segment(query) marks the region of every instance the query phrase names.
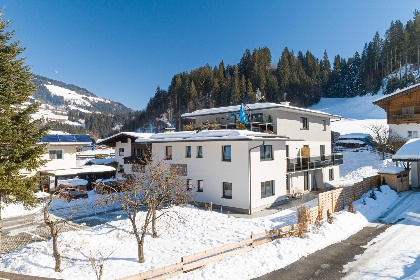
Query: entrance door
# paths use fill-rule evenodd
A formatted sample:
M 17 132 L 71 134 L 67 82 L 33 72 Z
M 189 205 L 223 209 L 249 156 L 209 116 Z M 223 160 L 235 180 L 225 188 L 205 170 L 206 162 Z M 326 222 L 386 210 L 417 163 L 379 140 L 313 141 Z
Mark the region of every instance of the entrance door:
M 308 171 L 304 171 L 304 191 L 309 191 L 309 173 Z

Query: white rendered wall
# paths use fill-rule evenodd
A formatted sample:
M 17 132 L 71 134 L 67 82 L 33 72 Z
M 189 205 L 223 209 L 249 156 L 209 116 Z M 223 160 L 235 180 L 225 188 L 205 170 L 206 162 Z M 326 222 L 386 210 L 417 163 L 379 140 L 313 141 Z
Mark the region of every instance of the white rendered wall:
M 40 170 L 65 169 L 78 167 L 77 166 L 76 161 L 76 146 L 53 145 L 52 145 L 48 145 L 47 148 L 48 152 L 41 157 L 45 159 L 49 160 L 49 150 L 62 150 L 63 152 L 63 158 L 61 159 L 55 159 L 51 160 L 42 167 L 41 166 Z
M 124 165 L 124 171 L 127 174 L 131 174 L 131 164 L 124 164 L 124 157 L 128 157 L 131 156 L 131 139 L 129 138 L 127 138 L 127 143 L 121 143 L 121 141 L 116 142 L 115 153 L 115 159 L 118 164 L 117 170 L 117 174 L 120 168 L 120 164 L 121 165 Z M 121 156 L 120 157 L 119 150 L 120 148 L 124 148 L 124 154 Z
M 408 131 L 417 131 L 418 137 L 420 137 L 420 124 L 414 123 L 410 123 L 408 124 L 389 124 L 389 127 L 391 131 L 396 133 L 400 135 L 402 137 L 406 139 L 408 138 Z

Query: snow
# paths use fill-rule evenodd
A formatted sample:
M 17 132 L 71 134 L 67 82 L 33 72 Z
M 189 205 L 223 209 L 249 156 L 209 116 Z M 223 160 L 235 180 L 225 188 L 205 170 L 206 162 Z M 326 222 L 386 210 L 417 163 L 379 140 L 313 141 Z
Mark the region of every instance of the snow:
M 331 122 L 331 130 L 339 133 L 342 134 L 356 133 L 369 134 L 371 133 L 369 127 L 376 124 L 383 125 L 387 127 L 388 127 L 386 120 L 387 119 L 371 119 L 357 120 L 341 119 L 343 120 Z
M 372 136 L 370 134 L 360 133 L 349 133 L 351 134 L 340 135 L 339 139 L 353 139 L 364 138 L 368 138 Z
M 346 139 L 340 140 L 340 138 L 337 142 L 337 144 L 340 143 L 347 144 L 345 143 L 360 144 L 365 144 L 367 143 L 361 140 L 351 139 Z
M 420 85 L 420 83 L 418 83 L 413 85 L 412 85 L 402 89 L 398 89 L 394 92 L 390 94 L 384 96 L 376 100 L 373 101 L 376 103 L 382 101 L 385 99 L 396 96 L 412 89 L 418 88 Z
M 247 104 L 245 108 L 246 110 L 250 110 L 252 111 L 256 110 L 273 109 L 300 111 L 304 111 L 305 112 L 314 114 L 321 115 L 331 118 L 337 118 L 341 117 L 337 115 L 332 115 L 328 113 L 316 110 L 306 109 L 298 107 L 289 106 L 284 103 L 283 104 L 271 103 L 256 103 L 252 104 Z M 236 106 L 231 106 L 214 108 L 197 110 L 190 113 L 185 113 L 180 116 L 186 118 L 193 118 L 199 116 L 217 114 L 235 113 L 239 113 L 241 105 L 234 105 Z
M 46 173 L 55 175 L 56 176 L 74 175 L 82 173 L 87 173 L 108 172 L 113 172 L 117 170 L 114 167 L 102 165 L 92 165 L 90 166 L 84 166 L 76 168 L 61 169 L 51 170 L 42 170 L 42 172 L 46 172 Z
M 91 104 L 87 101 L 83 99 L 85 96 L 79 94 L 74 91 L 63 88 L 58 86 L 47 84 L 43 85 L 49 90 L 51 94 L 57 96 L 61 96 L 66 100 L 70 100 L 74 104 L 85 106 L 91 106 Z
M 377 153 L 371 152 L 364 150 L 360 150 L 359 152 L 347 151 L 343 151 L 344 162 L 340 167 L 340 186 L 348 186 L 363 180 L 363 178 L 372 176 L 377 175 L 379 170 L 384 167 L 391 166 L 395 166 L 395 163 L 390 159 L 382 160 L 382 156 Z
M 42 206 L 38 206 L 34 208 L 27 208 L 22 205 L 24 204 L 18 203 L 12 203 L 5 205 L 2 202 L 1 217 L 3 219 L 16 217 L 24 215 L 31 214 L 38 212 L 42 209 Z
M 11 271 L 23 274 L 36 275 L 66 279 L 95 279 L 87 257 L 91 255 L 112 253 L 111 257 L 105 264 L 103 279 L 116 279 L 179 262 L 181 257 L 219 246 L 239 241 L 250 237 L 250 235 L 297 222 L 295 209 L 289 209 L 265 217 L 249 219 L 233 218 L 221 213 L 205 211 L 189 206 L 173 206 L 158 223 L 159 238 L 153 239 L 148 233 L 145 243 L 145 264 L 136 263 L 137 256 L 136 243 L 129 220 L 118 216 L 116 220 L 85 230 L 61 233 L 59 237 L 59 244 L 62 257 L 62 272 L 54 273 L 54 263 L 51 240 L 32 243 L 19 250 L 4 256 L 0 265 L 2 270 Z M 357 213 L 342 212 L 334 214 L 334 221 L 331 225 L 325 222 L 317 234 L 311 232 L 303 239 L 295 237 L 281 239 L 256 247 L 249 251 L 179 276 L 184 279 L 248 279 L 262 275 L 285 266 L 307 255 L 350 236 L 375 219 L 397 199 L 397 195 L 387 187 L 382 187 L 382 193 L 377 192 L 377 200 L 370 199 L 366 193 L 362 198 L 367 202 L 365 206 L 360 200 L 353 203 Z M 139 220 L 143 219 L 145 213 L 139 212 Z M 79 203 L 84 200 L 70 202 Z
M 420 233 L 419 229 L 420 223 L 419 215 L 420 211 L 420 203 L 419 205 L 420 195 L 419 191 L 411 193 L 405 193 L 393 210 L 385 217 L 384 222 L 389 223 L 396 223 L 366 245 L 367 249 L 363 254 L 356 256 L 356 260 L 346 265 L 343 272 L 348 272 L 347 279 L 420 279 Z
M 150 138 L 153 134 L 154 133 L 147 133 L 129 132 L 120 132 L 120 133 L 110 136 L 104 139 L 98 140 L 97 144 L 99 145 L 104 142 L 113 138 L 121 135 L 125 135 L 131 137 L 137 138 L 138 140 L 141 139 L 146 139 Z
M 384 167 L 379 170 L 378 173 L 381 174 L 391 174 L 395 175 L 400 173 L 406 170 L 405 169 L 404 167 L 391 166 L 387 166 L 389 167 Z
M 86 186 L 88 183 L 88 181 L 83 179 L 70 179 L 66 180 L 59 180 L 58 184 L 69 186 Z
M 85 165 L 91 164 L 94 165 L 105 165 L 110 163 L 115 162 L 115 158 L 107 158 L 103 159 L 92 159 L 88 161 Z
M 393 157 L 393 160 L 420 160 L 420 139 L 411 139 L 400 148 Z

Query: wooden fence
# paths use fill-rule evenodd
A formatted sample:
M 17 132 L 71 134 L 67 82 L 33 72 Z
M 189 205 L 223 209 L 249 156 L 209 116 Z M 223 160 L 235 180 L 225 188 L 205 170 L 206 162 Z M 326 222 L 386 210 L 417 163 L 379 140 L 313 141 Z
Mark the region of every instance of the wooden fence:
M 298 234 L 299 228 L 296 224 L 273 229 L 259 234 L 253 234 L 250 238 L 234 243 L 211 249 L 187 256 L 181 258 L 181 262 L 161 268 L 155 269 L 131 276 L 119 279 L 122 280 L 142 280 L 147 279 L 160 280 L 167 279 L 179 274 L 187 272 L 206 265 L 249 250 L 256 246 L 267 243 L 279 238 L 293 236 Z M 309 223 L 313 224 L 316 220 L 319 214 L 319 209 L 322 209 L 322 218 L 326 218 L 328 209 L 332 213 L 342 210 L 348 202 L 348 199 L 357 200 L 365 193 L 374 188 L 378 187 L 380 183 L 380 175 L 365 178 L 362 182 L 357 183 L 352 186 L 336 189 L 318 194 L 318 206 L 308 209 L 307 208 Z
M 26 275 L 0 271 L 0 279 L 17 280 L 58 280 L 60 279 L 52 278 L 42 277 Z

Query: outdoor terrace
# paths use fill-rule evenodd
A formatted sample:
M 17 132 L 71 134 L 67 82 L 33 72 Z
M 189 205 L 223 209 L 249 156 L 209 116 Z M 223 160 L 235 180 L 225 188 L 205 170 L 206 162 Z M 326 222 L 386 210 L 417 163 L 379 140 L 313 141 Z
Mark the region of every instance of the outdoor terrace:
M 287 172 L 291 173 L 292 172 L 311 170 L 319 168 L 343 164 L 343 154 L 339 153 L 333 153 L 335 154 L 321 156 L 309 157 L 287 158 Z

